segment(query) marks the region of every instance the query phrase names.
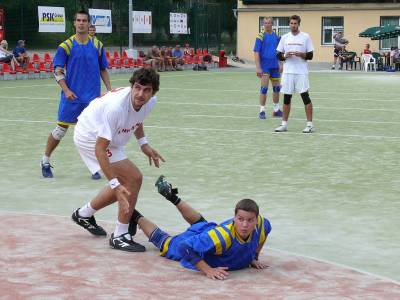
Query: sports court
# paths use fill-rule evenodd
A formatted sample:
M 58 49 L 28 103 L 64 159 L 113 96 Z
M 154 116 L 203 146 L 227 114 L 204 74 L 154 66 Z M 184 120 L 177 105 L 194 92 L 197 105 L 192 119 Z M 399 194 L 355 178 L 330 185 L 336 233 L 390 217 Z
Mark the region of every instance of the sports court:
M 0 133 L 2 148 L 0 155 L 0 210 L 3 238 L 0 244 L 0 299 L 73 299 L 83 296 L 101 299 L 124 299 L 134 296 L 138 299 L 214 299 L 218 297 L 250 299 L 400 299 L 400 200 L 400 176 L 398 160 L 400 145 L 400 90 L 398 73 L 312 72 L 310 78 L 316 132 L 308 135 L 301 133 L 305 123 L 304 105 L 298 95 L 293 98 L 288 133 L 272 132 L 280 123 L 279 119 L 258 120 L 258 99 L 259 83 L 254 72 L 229 68 L 223 71 L 195 72 L 191 71 L 162 73 L 157 105 L 144 126 L 151 145 L 160 152 L 167 161 L 160 169 L 148 166 L 148 161 L 134 142 L 127 147 L 129 157 L 138 165 L 145 177 L 136 208 L 170 233 L 178 233 L 187 226 L 173 207 L 155 191 L 154 182 L 162 173 L 178 188 L 181 196 L 210 220 L 220 222 L 232 216 L 234 204 L 241 198 L 252 198 L 260 205 L 261 213 L 271 221 L 272 231 L 260 257 L 271 267 L 262 271 L 249 269 L 233 272 L 226 281 L 213 281 L 200 274 L 182 268 L 178 263 L 158 257 L 156 249 L 139 233 L 137 239 L 148 248 L 144 254 L 124 253 L 109 248 L 107 239 L 94 238 L 70 220 L 72 211 L 93 197 L 107 181 L 93 181 L 73 145 L 72 129 L 52 156 L 54 179 L 43 179 L 39 165 L 47 137 L 55 123 L 60 90 L 54 80 L 16 81 L 0 81 Z M 116 205 L 100 210 L 95 218 L 111 233 L 116 218 Z M 127 86 L 129 74 L 112 75 L 112 87 Z

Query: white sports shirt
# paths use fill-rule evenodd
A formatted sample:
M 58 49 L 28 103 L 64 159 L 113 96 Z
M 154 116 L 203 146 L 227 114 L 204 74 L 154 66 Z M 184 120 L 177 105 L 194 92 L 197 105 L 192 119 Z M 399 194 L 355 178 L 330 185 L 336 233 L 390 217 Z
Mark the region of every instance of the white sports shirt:
M 139 111 L 135 111 L 132 104 L 131 97 L 131 87 L 127 87 L 114 90 L 90 102 L 89 106 L 85 108 L 79 117 L 75 130 L 79 135 L 88 139 L 88 142 L 95 142 L 98 136 L 110 140 L 110 146 L 119 147 L 126 145 L 134 132 L 151 111 L 156 103 L 157 99 L 154 95 Z
M 297 35 L 294 35 L 290 32 L 284 35 L 283 35 L 277 47 L 277 51 L 284 53 L 297 51 L 305 53 L 315 51 L 311 40 L 308 34 L 300 31 Z M 308 74 L 307 61 L 302 58 L 293 56 L 286 59 L 283 65 L 283 73 L 290 74 Z

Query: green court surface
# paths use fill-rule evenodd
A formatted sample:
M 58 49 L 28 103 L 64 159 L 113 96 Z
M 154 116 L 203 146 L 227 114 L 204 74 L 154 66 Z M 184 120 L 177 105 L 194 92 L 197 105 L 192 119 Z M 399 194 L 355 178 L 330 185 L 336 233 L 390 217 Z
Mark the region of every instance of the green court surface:
M 270 219 L 273 228 L 264 251 L 268 251 L 268 247 L 296 254 L 320 259 L 400 281 L 400 177 L 399 164 L 400 142 L 400 78 L 399 74 L 347 72 L 314 72 L 310 74 L 311 96 L 314 106 L 315 133 L 309 135 L 300 133 L 305 125 L 304 107 L 299 96 L 294 96 L 288 133 L 273 133 L 274 128 L 280 124 L 280 119 L 258 120 L 258 96 L 259 84 L 254 72 L 228 71 L 194 72 L 190 71 L 162 73 L 157 105 L 144 125 L 150 144 L 164 156 L 167 162 L 158 169 L 150 166 L 134 140 L 127 147 L 128 156 L 137 164 L 144 174 L 144 181 L 137 206 L 143 214 L 155 220 L 163 229 L 177 232 L 187 227 L 174 208 L 156 193 L 153 182 L 162 174 L 178 187 L 182 197 L 203 213 L 208 220 L 222 221 L 232 216 L 234 204 L 242 198 L 252 198 L 259 203 L 263 215 Z M 43 179 L 39 165 L 48 135 L 55 125 L 60 90 L 54 80 L 48 80 L 0 82 L 0 133 L 1 141 L 0 164 L 0 211 L 69 216 L 74 209 L 86 203 L 106 184 L 106 180 L 92 181 L 72 142 L 72 129 L 52 156 L 54 179 Z M 97 213 L 98 220 L 116 221 L 116 206 L 111 206 Z M 127 86 L 129 75 L 112 75 L 112 87 Z M 268 116 L 272 110 L 268 105 Z

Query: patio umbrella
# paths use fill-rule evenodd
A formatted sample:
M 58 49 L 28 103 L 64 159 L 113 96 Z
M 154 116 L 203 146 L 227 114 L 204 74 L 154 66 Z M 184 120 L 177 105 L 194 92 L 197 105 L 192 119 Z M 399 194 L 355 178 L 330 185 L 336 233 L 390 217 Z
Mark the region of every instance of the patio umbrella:
M 380 30 L 376 31 L 376 33 L 372 36 L 371 37 L 372 40 L 380 40 L 384 39 L 397 37 L 400 36 L 400 26 L 398 25 L 384 25 L 386 26 L 382 26 Z
M 372 27 L 368 28 L 362 32 L 360 34 L 359 32 L 359 37 L 365 37 L 369 38 L 375 35 L 377 31 L 381 30 L 381 27 L 379 26 L 375 27 Z

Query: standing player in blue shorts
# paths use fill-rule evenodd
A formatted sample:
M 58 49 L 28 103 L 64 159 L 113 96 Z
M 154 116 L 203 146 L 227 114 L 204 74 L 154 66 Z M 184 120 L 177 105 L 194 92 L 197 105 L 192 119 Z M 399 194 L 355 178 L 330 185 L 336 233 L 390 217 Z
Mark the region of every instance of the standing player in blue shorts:
M 53 178 L 50 162 L 50 156 L 65 135 L 70 125 L 76 124 L 77 118 L 92 100 L 100 96 L 101 90 L 100 76 L 109 92 L 111 90 L 111 86 L 107 68 L 108 64 L 103 45 L 96 37 L 90 38 L 88 34 L 90 22 L 90 17 L 87 11 L 78 11 L 74 17 L 74 25 L 77 33 L 60 44 L 55 55 L 53 63 L 55 79 L 62 89 L 58 112 L 58 121 L 56 127 L 49 136 L 44 155 L 41 162 L 42 174 L 44 178 Z M 93 179 L 100 179 L 100 174 L 96 173 L 91 175 Z
M 270 79 L 272 83 L 273 97 L 273 108 L 272 117 L 282 117 L 282 112 L 280 109 L 279 101 L 280 85 L 280 78 L 281 64 L 276 56 L 276 49 L 280 39 L 272 29 L 272 18 L 264 18 L 264 32 L 259 33 L 256 39 L 253 51 L 254 51 L 257 77 L 261 78 L 260 97 L 259 99 L 260 105 L 259 119 L 266 119 L 265 111 L 265 107 L 269 83 Z
M 150 241 L 160 250 L 160 255 L 170 259 L 179 261 L 185 267 L 203 272 L 210 279 L 225 279 L 229 275 L 228 271 L 252 267 L 262 270 L 268 266 L 257 259 L 271 229 L 270 221 L 259 215 L 259 207 L 252 199 L 242 199 L 235 206 L 235 216 L 219 225 L 205 220 L 202 215 L 177 196 L 177 189 L 173 189 L 162 175 L 156 183 L 159 193 L 176 206 L 183 217 L 190 225 L 186 232 L 173 236 L 169 235 L 135 210 L 130 222 L 129 231 L 131 235 L 135 235 L 138 224 Z

